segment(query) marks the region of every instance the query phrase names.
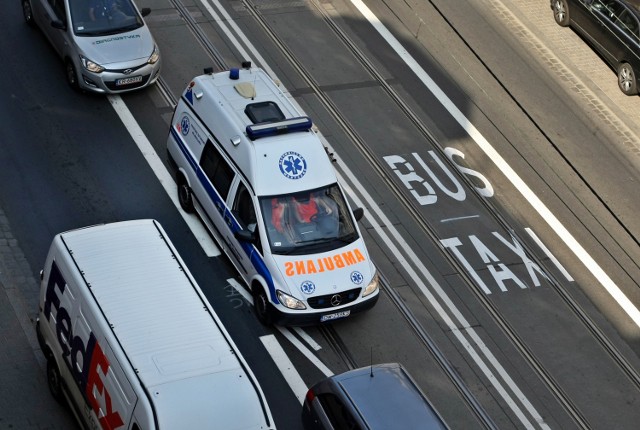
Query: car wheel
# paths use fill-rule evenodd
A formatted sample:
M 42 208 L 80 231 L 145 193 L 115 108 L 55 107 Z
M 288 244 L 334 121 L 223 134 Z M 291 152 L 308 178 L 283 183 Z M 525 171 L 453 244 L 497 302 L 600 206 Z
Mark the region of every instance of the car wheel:
M 79 90 L 78 76 L 74 65 L 71 60 L 66 60 L 65 67 L 67 82 L 70 87 L 75 90 Z
M 61 379 L 59 371 L 56 363 L 53 358 L 49 357 L 47 360 L 47 378 L 49 389 L 52 395 L 57 402 L 62 402 L 63 398 L 62 392 Z
M 269 301 L 264 290 L 261 286 L 256 286 L 253 290 L 253 294 L 254 308 L 256 315 L 258 319 L 263 325 L 267 326 L 271 326 L 273 323 L 271 314 L 270 310 Z
M 178 174 L 178 194 L 179 202 L 183 210 L 188 213 L 193 213 L 194 211 L 192 192 L 186 180 L 182 174 Z
M 22 0 L 22 4 L 23 16 L 25 20 L 25 21 L 28 25 L 33 27 L 35 26 L 35 22 L 33 18 L 33 13 L 31 5 L 30 0 Z
M 554 0 L 552 4 L 553 14 L 554 14 L 554 18 L 557 24 L 564 27 L 569 25 L 570 16 L 569 15 L 569 8 L 567 0 Z
M 630 96 L 638 94 L 637 84 L 634 71 L 630 64 L 626 63 L 622 63 L 618 68 L 618 84 L 621 91 L 626 95 Z

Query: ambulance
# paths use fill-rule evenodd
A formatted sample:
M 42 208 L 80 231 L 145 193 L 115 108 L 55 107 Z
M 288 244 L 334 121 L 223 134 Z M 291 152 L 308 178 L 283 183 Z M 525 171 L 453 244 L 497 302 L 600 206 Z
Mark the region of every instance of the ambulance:
M 275 425 L 260 385 L 159 223 L 153 220 L 133 220 L 78 229 L 55 235 L 41 275 L 42 281 L 36 331 L 41 348 L 46 358 L 49 389 L 56 399 L 67 402 L 82 428 L 124 430 L 180 429 L 274 429 Z
M 305 325 L 331 322 L 374 307 L 379 295 L 379 278 L 356 222 L 364 214 L 362 209 L 352 210 L 337 177 L 331 158 L 311 120 L 301 112 L 265 71 L 246 62 L 240 67 L 217 73 L 207 70 L 188 84 L 175 109 L 167 142 L 168 154 L 175 167 L 179 201 L 184 211 L 197 213 L 235 266 L 252 294 L 256 316 L 265 324 Z

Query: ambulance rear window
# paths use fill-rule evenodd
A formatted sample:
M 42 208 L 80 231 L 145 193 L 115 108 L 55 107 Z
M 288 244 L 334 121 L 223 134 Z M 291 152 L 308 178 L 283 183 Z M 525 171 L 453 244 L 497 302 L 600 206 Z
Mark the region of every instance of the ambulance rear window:
M 245 113 L 254 124 L 273 122 L 278 122 L 285 119 L 284 115 L 276 103 L 269 101 L 261 102 L 249 104 L 245 107 Z

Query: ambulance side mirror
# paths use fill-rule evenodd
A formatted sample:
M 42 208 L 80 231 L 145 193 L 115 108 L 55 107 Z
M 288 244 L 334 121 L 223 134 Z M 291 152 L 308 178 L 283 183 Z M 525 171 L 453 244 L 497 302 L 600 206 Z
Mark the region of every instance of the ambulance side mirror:
M 353 210 L 353 214 L 356 221 L 357 223 L 363 217 L 364 213 L 364 212 L 363 208 L 357 208 Z
M 142 15 L 144 17 L 150 14 L 151 13 L 151 9 L 147 7 L 140 9 L 141 16 Z
M 255 235 L 254 233 L 250 231 L 245 229 L 241 229 L 241 230 L 236 231 L 234 235 L 239 240 L 244 242 L 255 243 L 256 239 Z

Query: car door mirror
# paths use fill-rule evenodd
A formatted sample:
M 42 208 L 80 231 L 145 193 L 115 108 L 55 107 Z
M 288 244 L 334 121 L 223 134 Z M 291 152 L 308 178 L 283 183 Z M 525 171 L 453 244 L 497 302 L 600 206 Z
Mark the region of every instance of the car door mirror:
M 60 20 L 59 20 L 56 19 L 51 21 L 51 26 L 56 29 L 62 30 L 66 30 L 66 27 L 64 23 Z
M 140 9 L 141 16 L 142 15 L 144 17 L 150 14 L 151 13 L 151 9 L 147 7 Z
M 357 208 L 353 210 L 353 214 L 356 221 L 356 222 L 360 220 L 363 216 L 364 215 L 364 211 L 363 208 Z
M 234 234 L 235 237 L 240 241 L 252 243 L 255 243 L 256 239 L 255 233 L 245 229 L 240 229 L 242 230 L 237 230 Z

